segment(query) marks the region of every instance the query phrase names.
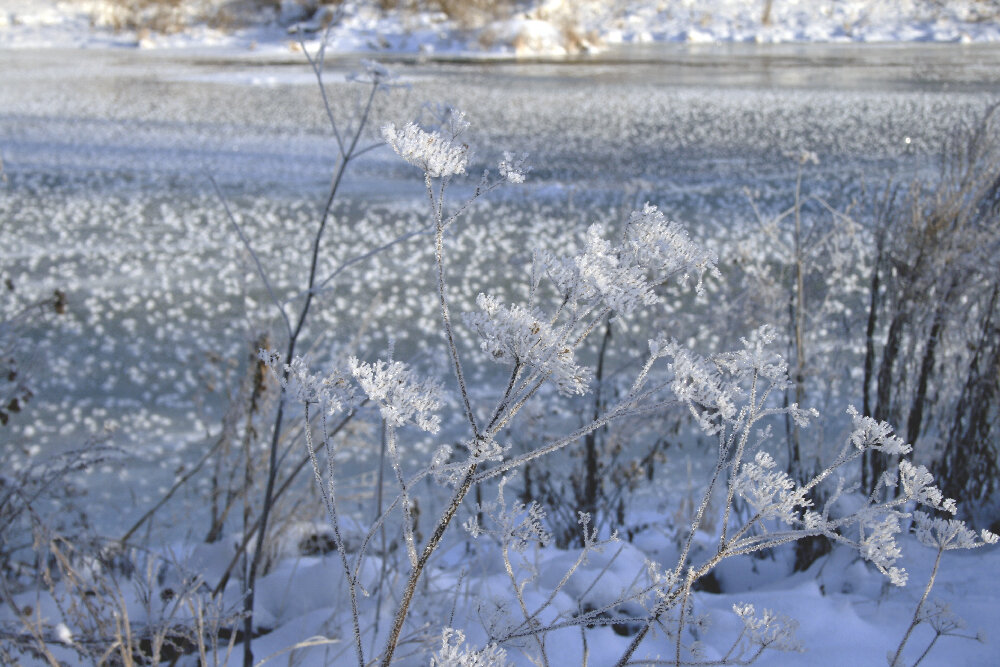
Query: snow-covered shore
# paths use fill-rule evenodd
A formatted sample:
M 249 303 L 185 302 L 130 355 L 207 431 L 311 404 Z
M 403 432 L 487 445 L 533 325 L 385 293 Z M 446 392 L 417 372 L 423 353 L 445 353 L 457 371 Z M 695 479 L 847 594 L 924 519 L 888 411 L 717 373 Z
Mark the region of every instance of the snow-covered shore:
M 5 0 L 0 9 L 0 48 L 134 47 L 171 49 L 284 51 L 298 46 L 298 29 L 311 41 L 330 23 L 329 50 L 344 53 L 372 52 L 455 57 L 547 57 L 599 52 L 612 45 L 639 43 L 929 42 L 1000 43 L 1000 3 L 995 0 L 895 0 L 830 0 L 823 2 L 800 0 L 711 0 L 535 0 L 510 4 L 509 9 L 454 17 L 441 12 L 381 10 L 373 0 L 348 0 L 336 7 L 317 0 L 285 0 L 235 5 L 217 0 L 190 0 L 173 9 L 166 3 L 140 3 L 133 0 Z

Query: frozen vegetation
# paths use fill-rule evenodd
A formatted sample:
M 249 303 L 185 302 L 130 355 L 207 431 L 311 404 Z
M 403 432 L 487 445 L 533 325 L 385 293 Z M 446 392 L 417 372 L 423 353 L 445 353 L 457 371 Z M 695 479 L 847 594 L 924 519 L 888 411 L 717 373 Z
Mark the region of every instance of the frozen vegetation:
M 996 577 L 998 369 L 1000 362 L 1000 152 L 993 50 L 737 48 L 727 55 L 668 49 L 651 64 L 398 64 L 394 67 L 318 52 L 309 40 L 292 64 L 127 51 L 7 50 L 1 71 L 0 140 L 2 475 L 0 479 L 0 661 L 5 664 L 600 665 L 622 664 L 989 665 L 995 661 L 1000 585 Z M 991 3 L 903 3 L 907 12 L 938 11 L 931 35 L 862 3 L 829 3 L 838 23 L 852 11 L 854 32 L 835 35 L 804 3 L 774 2 L 768 26 L 749 27 L 765 3 L 719 2 L 696 25 L 725 40 L 960 39 L 961 19 Z M 687 3 L 624 3 L 587 4 L 625 17 L 593 44 L 646 40 L 625 19 L 641 16 L 652 40 L 695 39 Z M 469 49 L 442 23 L 429 43 L 411 25 L 389 49 Z M 207 44 L 201 27 L 147 41 Z M 372 37 L 357 25 L 330 38 L 333 49 Z M 78 43 L 134 39 L 100 31 L 75 34 Z M 275 24 L 218 39 L 289 33 Z M 969 39 L 990 39 L 990 25 L 970 22 Z M 557 12 L 564 4 L 546 1 L 517 11 Z M 407 21 L 445 20 L 413 11 Z

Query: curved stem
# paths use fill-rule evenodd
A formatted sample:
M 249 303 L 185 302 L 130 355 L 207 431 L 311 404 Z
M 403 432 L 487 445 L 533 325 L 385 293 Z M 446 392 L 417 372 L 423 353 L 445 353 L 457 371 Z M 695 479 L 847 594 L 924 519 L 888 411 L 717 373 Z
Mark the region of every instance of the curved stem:
M 915 610 L 912 620 L 903 637 L 890 663 L 894 667 L 900 664 L 901 654 L 913 631 L 920 622 L 920 615 L 923 607 L 935 582 L 936 576 L 943 553 L 945 547 L 941 546 L 938 550 L 937 556 L 929 579 L 922 596 Z
M 397 610 L 382 659 L 381 667 L 388 667 L 391 663 L 406 617 L 421 574 L 430 558 L 436 550 L 448 526 L 459 508 L 471 485 L 475 474 L 476 465 L 474 462 L 456 491 L 448 507 L 439 520 L 435 530 L 417 562 L 416 566 L 412 569 Z

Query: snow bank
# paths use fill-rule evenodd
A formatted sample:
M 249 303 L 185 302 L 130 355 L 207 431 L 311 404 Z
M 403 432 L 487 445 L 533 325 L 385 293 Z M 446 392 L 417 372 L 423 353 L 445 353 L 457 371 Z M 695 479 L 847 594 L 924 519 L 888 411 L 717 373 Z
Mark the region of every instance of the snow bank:
M 220 0 L 187 0 L 179 9 L 154 4 L 135 10 L 128 0 L 6 0 L 0 14 L 0 48 L 47 48 L 119 46 L 178 49 L 296 50 L 300 34 L 313 41 L 330 24 L 330 50 L 336 52 L 388 52 L 397 54 L 478 57 L 562 56 L 584 52 L 592 53 L 617 44 L 669 42 L 692 43 L 745 42 L 937 42 L 1000 43 L 1000 0 L 900 0 L 890 3 L 879 0 L 774 0 L 533 0 L 473 21 L 454 19 L 441 12 L 380 11 L 372 0 L 347 0 L 336 9 L 317 0 L 288 0 L 254 9 L 236 9 Z

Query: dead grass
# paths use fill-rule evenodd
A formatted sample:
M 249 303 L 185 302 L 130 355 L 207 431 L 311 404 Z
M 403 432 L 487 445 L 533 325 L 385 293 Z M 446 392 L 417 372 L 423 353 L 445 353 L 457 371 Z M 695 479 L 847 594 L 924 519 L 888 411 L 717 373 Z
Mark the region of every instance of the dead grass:
M 527 4 L 522 0 L 375 0 L 382 11 L 399 10 L 412 12 L 423 11 L 436 11 L 444 14 L 463 28 L 469 29 L 481 27 L 492 21 L 510 18 L 520 8 Z
M 109 27 L 116 31 L 134 31 L 140 35 L 150 33 L 175 34 L 197 24 L 204 24 L 216 29 L 229 31 L 245 27 L 261 20 L 270 10 L 276 16 L 281 0 L 107 0 L 103 5 L 94 10 L 92 21 L 95 25 Z M 301 0 L 301 4 L 315 8 L 325 5 L 337 5 L 342 0 Z

